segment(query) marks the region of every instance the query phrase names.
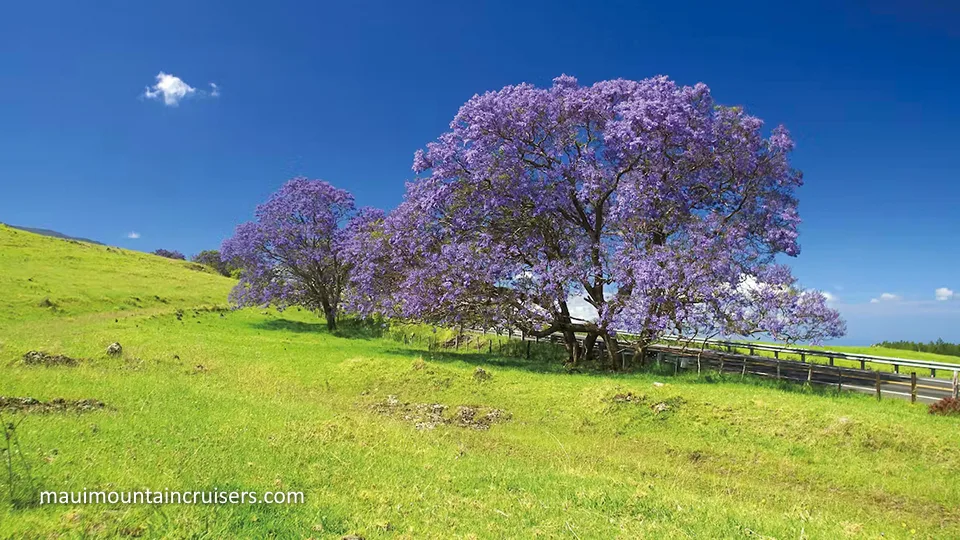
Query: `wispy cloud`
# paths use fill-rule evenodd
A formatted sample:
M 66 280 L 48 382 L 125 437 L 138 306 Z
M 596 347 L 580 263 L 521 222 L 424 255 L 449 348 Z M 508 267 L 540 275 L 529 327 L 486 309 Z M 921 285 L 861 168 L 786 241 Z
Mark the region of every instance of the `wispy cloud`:
M 129 239 L 138 239 L 141 237 L 140 233 L 133 231 L 130 232 L 125 236 Z
M 822 293 L 826 299 L 827 302 L 832 303 L 839 301 L 839 297 L 827 291 L 823 291 Z
M 956 297 L 956 292 L 946 287 L 942 287 L 935 290 L 935 296 L 936 300 L 941 301 L 945 301 L 950 300 Z
M 143 98 L 162 100 L 166 106 L 174 107 L 178 106 L 181 101 L 192 96 L 205 95 L 212 97 L 219 97 L 220 93 L 219 87 L 214 83 L 210 82 L 211 91 L 199 90 L 178 77 L 161 71 L 156 77 L 157 83 L 147 87 L 142 95 Z
M 870 303 L 876 303 L 894 301 L 900 300 L 900 296 L 896 295 L 896 294 L 884 292 L 877 298 L 870 299 Z

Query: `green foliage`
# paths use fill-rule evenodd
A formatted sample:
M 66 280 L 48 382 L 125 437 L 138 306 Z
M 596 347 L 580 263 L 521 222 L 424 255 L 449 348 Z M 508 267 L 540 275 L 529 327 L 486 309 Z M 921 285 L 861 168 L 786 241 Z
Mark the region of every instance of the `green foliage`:
M 304 505 L 55 505 L 14 507 L 0 500 L 0 538 L 68 537 L 340 538 L 351 533 L 368 538 L 565 538 L 896 537 L 960 537 L 960 435 L 956 418 L 934 416 L 911 403 L 734 377 L 633 373 L 567 372 L 542 344 L 543 359 L 496 349 L 505 336 L 479 336 L 493 353 L 475 351 L 476 341 L 457 343 L 455 330 L 438 328 L 433 348 L 409 334 L 434 336 L 431 327 L 351 321 L 334 335 L 309 311 L 201 308 L 223 302 L 232 281 L 174 261 L 45 239 L 0 228 L 0 300 L 13 315 L 0 317 L 0 395 L 105 402 L 104 409 L 66 413 L 5 412 L 5 417 L 25 418 L 19 440 L 38 486 L 45 490 L 231 489 L 304 491 Z M 390 395 L 411 408 L 445 404 L 447 420 L 461 407 L 505 411 L 504 419 L 480 430 L 446 422 L 420 429 L 403 414 L 382 414 Z M 74 365 L 36 366 L 20 361 L 29 349 L 85 360 Z M 144 306 L 115 310 L 117 294 L 141 297 Z M 63 313 L 37 306 L 45 296 L 62 304 Z M 115 340 L 124 346 L 121 357 L 109 357 L 104 348 Z M 148 302 L 146 291 L 156 291 L 165 301 Z M 6 475 L 0 475 L 0 493 L 9 492 Z M 32 290 L 38 278 L 49 291 Z
M 893 349 L 932 353 L 960 357 L 960 344 L 946 342 L 941 339 L 927 343 L 907 341 L 884 341 L 874 346 Z
M 191 261 L 211 267 L 217 272 L 224 276 L 233 277 L 235 272 L 239 278 L 239 266 L 229 261 L 222 261 L 219 250 L 203 250 L 192 257 Z

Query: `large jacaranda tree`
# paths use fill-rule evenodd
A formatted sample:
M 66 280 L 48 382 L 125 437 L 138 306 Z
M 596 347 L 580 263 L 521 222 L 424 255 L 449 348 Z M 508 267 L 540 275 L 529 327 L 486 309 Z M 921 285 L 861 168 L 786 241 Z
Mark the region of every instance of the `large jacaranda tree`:
M 348 221 L 355 209 L 353 195 L 322 181 L 296 177 L 285 184 L 264 203 L 257 207 L 255 221 L 239 224 L 233 237 L 224 242 L 221 249 L 221 258 L 241 267 L 240 281 L 231 293 L 231 300 L 242 306 L 260 306 L 271 305 L 281 308 L 294 305 L 303 306 L 324 315 L 329 329 L 336 329 L 339 308 L 348 277 L 350 264 L 342 250 L 348 236 Z
M 416 154 L 413 167 L 419 179 L 409 184 L 405 201 L 388 217 L 369 223 L 374 241 L 389 253 L 388 287 L 372 273 L 359 286 L 381 311 L 442 324 L 467 323 L 518 328 L 532 335 L 564 334 L 574 362 L 580 353 L 574 333 L 586 333 L 588 345 L 602 338 L 612 363 L 619 357 L 616 331 L 636 333 L 641 346 L 666 333 L 768 334 L 780 339 L 814 341 L 843 334 L 845 325 L 820 292 L 801 289 L 786 267 L 776 263 L 777 255 L 797 256 L 798 212 L 794 191 L 803 181 L 787 160 L 794 145 L 785 128 L 777 127 L 765 138 L 761 121 L 738 108 L 716 105 L 706 85 L 679 86 L 664 76 L 640 81 L 612 80 L 581 87 L 573 77 L 560 76 L 548 90 L 524 84 L 473 97 L 459 110 L 448 132 Z M 569 302 L 579 296 L 595 309 L 596 317 L 577 318 Z

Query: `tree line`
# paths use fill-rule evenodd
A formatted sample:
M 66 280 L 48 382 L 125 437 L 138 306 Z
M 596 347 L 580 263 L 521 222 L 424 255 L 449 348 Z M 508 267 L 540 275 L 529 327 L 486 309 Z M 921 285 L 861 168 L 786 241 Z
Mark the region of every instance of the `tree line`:
M 762 121 L 739 108 L 715 104 L 706 85 L 680 86 L 664 76 L 636 81 L 617 79 L 584 86 L 571 77 L 560 76 L 546 89 L 523 83 L 473 97 L 462 106 L 447 131 L 413 155 L 414 174 L 402 203 L 391 211 L 355 207 L 353 195 L 324 181 L 297 177 L 283 185 L 221 246 L 220 257 L 238 265 L 240 280 L 230 297 L 238 305 L 304 306 L 324 316 L 333 330 L 340 312 L 429 323 L 519 330 L 531 336 L 562 335 L 574 364 L 602 340 L 610 367 L 621 366 L 617 332 L 639 335 L 639 348 L 668 333 L 702 337 L 766 334 L 785 342 L 815 342 L 844 334 L 846 325 L 820 292 L 802 287 L 777 257 L 799 255 L 796 188 L 802 184 L 802 174 L 789 164 L 794 143 L 782 125 L 764 135 Z
M 208 266 L 220 274 L 229 277 L 239 277 L 239 267 L 235 262 L 223 259 L 218 250 L 203 250 L 190 258 L 192 262 Z M 176 250 L 169 250 L 161 248 L 151 252 L 155 255 L 176 260 L 186 260 L 186 256 L 182 253 Z
M 941 339 L 927 343 L 908 341 L 883 341 L 874 345 L 874 346 L 894 349 L 933 353 L 938 354 L 956 356 L 960 357 L 960 344 L 946 342 Z

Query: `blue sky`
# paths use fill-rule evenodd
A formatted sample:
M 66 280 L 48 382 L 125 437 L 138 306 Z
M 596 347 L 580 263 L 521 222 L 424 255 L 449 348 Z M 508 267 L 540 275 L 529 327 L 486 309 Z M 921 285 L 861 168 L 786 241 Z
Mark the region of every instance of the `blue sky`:
M 161 247 L 189 253 L 217 246 L 270 193 L 294 174 L 324 179 L 355 193 L 359 204 L 390 208 L 400 202 L 414 151 L 443 132 L 459 106 L 473 94 L 524 81 L 544 85 L 563 72 L 585 82 L 666 74 L 684 84 L 707 83 L 720 103 L 742 105 L 772 126 L 785 123 L 798 142 L 793 164 L 805 172 L 806 184 L 800 192 L 803 252 L 791 264 L 804 285 L 828 291 L 849 323 L 848 343 L 867 343 L 881 339 L 960 339 L 960 102 L 960 10 L 946 2 L 775 3 L 661 2 L 516 2 L 405 4 L 394 2 L 319 3 L 175 2 L 34 2 L 9 3 L 0 19 L 0 221 L 56 230 L 146 252 Z M 175 106 L 144 95 L 162 71 L 195 89 Z

